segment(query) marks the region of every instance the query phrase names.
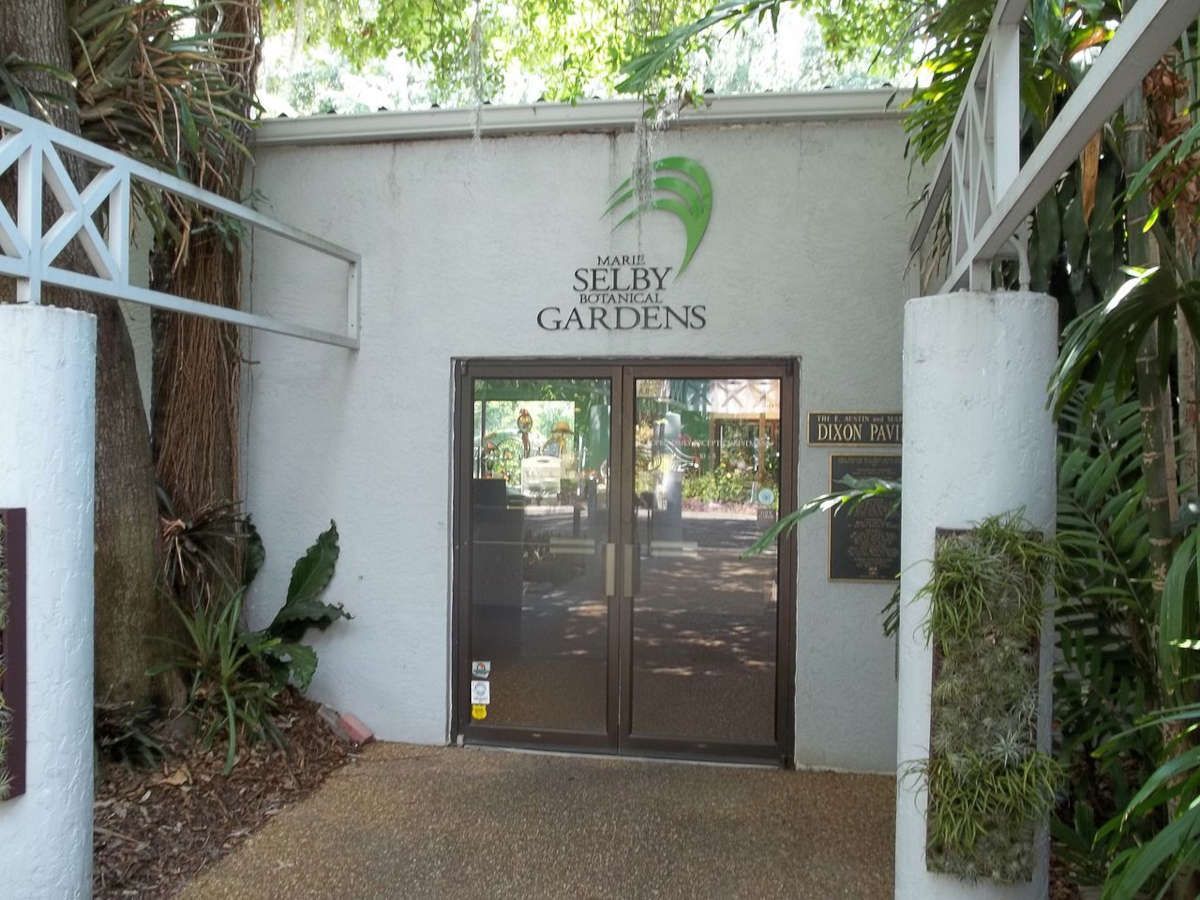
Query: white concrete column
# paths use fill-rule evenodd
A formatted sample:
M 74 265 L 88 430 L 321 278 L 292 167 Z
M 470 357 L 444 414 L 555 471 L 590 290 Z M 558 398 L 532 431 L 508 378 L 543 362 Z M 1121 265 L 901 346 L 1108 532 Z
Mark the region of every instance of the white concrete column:
M 904 322 L 902 564 L 899 639 L 898 766 L 929 756 L 932 654 L 921 629 L 928 613 L 928 602 L 913 599 L 929 579 L 936 528 L 966 528 L 988 516 L 1023 508 L 1026 520 L 1046 534 L 1053 533 L 1055 518 L 1055 430 L 1046 406 L 1047 386 L 1056 357 L 1057 303 L 1041 294 L 959 292 L 912 299 L 906 306 Z M 1004 887 L 984 880 L 974 884 L 925 870 L 925 792 L 915 778 L 899 778 L 897 796 L 895 897 L 905 900 L 1045 898 L 1048 890 L 1048 837 L 1041 836 L 1032 883 Z M 1049 749 L 1051 632 L 1048 621 L 1042 645 L 1040 742 Z
M 93 529 L 95 407 L 96 323 L 92 315 L 48 306 L 0 305 L 0 507 L 27 507 L 27 793 L 0 804 L 0 895 L 42 899 L 91 896 L 93 773 Z

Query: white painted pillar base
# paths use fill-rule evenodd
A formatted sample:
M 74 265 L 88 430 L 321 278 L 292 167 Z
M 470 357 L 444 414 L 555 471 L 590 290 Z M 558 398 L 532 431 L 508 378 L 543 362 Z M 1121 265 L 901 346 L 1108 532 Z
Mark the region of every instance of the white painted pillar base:
M 913 600 L 929 578 L 936 528 L 967 528 L 985 517 L 1020 509 L 1032 526 L 1052 535 L 1055 521 L 1055 431 L 1046 404 L 1047 386 L 1056 357 L 1057 303 L 1040 294 L 958 292 L 912 299 L 905 309 L 903 369 L 903 482 L 899 648 L 898 765 L 895 896 L 904 900 L 1045 898 L 1048 891 L 1048 836 L 1040 836 L 1034 879 L 1030 884 L 1005 886 L 982 880 L 974 884 L 925 870 L 925 791 L 914 777 L 903 777 L 906 762 L 929 756 L 932 654 L 922 632 L 929 602 Z M 1049 749 L 1052 630 L 1048 620 L 1042 645 L 1040 742 Z
M 93 772 L 93 587 L 96 322 L 92 315 L 46 306 L 0 305 L 0 507 L 27 507 L 27 793 L 0 805 L 0 895 L 41 899 L 91 896 Z

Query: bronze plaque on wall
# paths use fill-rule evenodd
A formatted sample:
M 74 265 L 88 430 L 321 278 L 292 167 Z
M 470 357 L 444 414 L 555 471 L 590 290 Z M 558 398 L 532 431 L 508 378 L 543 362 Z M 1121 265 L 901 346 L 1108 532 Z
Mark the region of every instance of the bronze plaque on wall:
M 897 445 L 902 442 L 902 414 L 897 412 L 810 412 L 808 416 L 808 444 L 816 446 Z
M 853 509 L 831 514 L 829 554 L 829 579 L 835 580 L 891 582 L 898 575 L 900 567 L 900 528 L 899 511 L 891 498 L 878 498 L 865 501 Z M 830 465 L 830 491 L 845 489 L 842 479 L 846 476 L 896 481 L 901 478 L 901 457 L 897 455 L 832 455 Z

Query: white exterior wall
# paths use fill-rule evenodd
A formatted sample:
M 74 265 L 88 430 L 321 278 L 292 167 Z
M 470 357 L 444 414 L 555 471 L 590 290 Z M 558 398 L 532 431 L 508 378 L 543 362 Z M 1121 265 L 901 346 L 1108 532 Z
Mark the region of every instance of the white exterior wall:
M 264 209 L 289 222 L 363 253 L 361 350 L 356 353 L 263 333 L 250 337 L 245 458 L 247 505 L 263 535 L 269 555 L 251 606 L 256 622 L 274 614 L 293 562 L 332 517 L 341 531 L 342 555 L 329 595 L 357 616 L 314 639 L 321 659 L 312 694 L 362 717 L 383 738 L 435 743 L 447 740 L 451 606 L 452 359 L 470 357 L 799 357 L 799 425 L 802 437 L 808 411 L 899 411 L 902 303 L 915 292 L 906 274 L 909 196 L 903 130 L 895 117 L 846 121 L 678 129 L 656 137 L 654 157 L 679 153 L 700 160 L 714 181 L 715 203 L 709 230 L 687 273 L 666 289 L 669 304 L 705 304 L 708 327 L 701 330 L 545 333 L 534 322 L 540 307 L 572 304 L 572 273 L 601 254 L 637 252 L 637 227 L 629 225 L 614 234 L 602 214 L 608 194 L 629 174 L 637 147 L 632 134 L 582 134 L 259 148 L 254 188 L 268 198 Z M 810 520 L 798 533 L 796 692 L 797 764 L 894 772 L 896 705 L 893 642 L 881 636 L 880 615 L 892 585 L 831 583 L 827 578 L 827 522 Z M 258 238 L 252 262 L 253 310 L 338 329 L 345 320 L 340 270 L 316 266 L 278 243 Z M 672 217 L 656 213 L 643 221 L 643 251 L 676 266 L 683 248 L 682 228 Z M 829 490 L 829 451 L 799 442 L 799 498 Z
M 27 719 L 26 794 L 0 803 L 0 896 L 48 900 L 89 897 L 91 893 L 93 772 L 93 571 L 96 325 L 93 315 L 49 306 L 0 305 L 0 483 L 0 507 L 27 508 Z
M 144 409 L 150 418 L 153 369 L 153 350 L 152 311 L 149 306 L 118 300 L 130 337 L 133 348 L 140 392 Z M 130 283 L 138 287 L 150 287 L 150 256 L 154 239 L 153 230 L 145 220 L 139 219 L 135 224 L 132 244 L 130 248 Z

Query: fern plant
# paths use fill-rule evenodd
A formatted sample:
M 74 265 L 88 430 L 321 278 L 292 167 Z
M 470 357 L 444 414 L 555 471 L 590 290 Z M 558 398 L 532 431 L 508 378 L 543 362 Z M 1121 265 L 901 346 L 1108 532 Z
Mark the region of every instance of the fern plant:
M 1051 828 L 1058 854 L 1080 883 L 1102 884 L 1113 859 L 1161 823 L 1154 816 L 1125 831 L 1102 830 L 1104 824 L 1120 813 L 1156 765 L 1161 741 L 1152 731 L 1135 729 L 1141 715 L 1161 705 L 1156 648 L 1158 609 L 1153 598 L 1141 459 L 1143 447 L 1139 406 L 1135 399 L 1118 399 L 1111 390 L 1083 383 L 1064 399 L 1059 421 L 1057 540 L 1064 556 L 1056 581 L 1058 652 L 1054 690 L 1055 717 L 1058 723 L 1058 757 L 1066 768 L 1069 787 L 1059 802 Z M 1119 737 L 1120 753 L 1097 755 L 1102 746 L 1110 746 Z

